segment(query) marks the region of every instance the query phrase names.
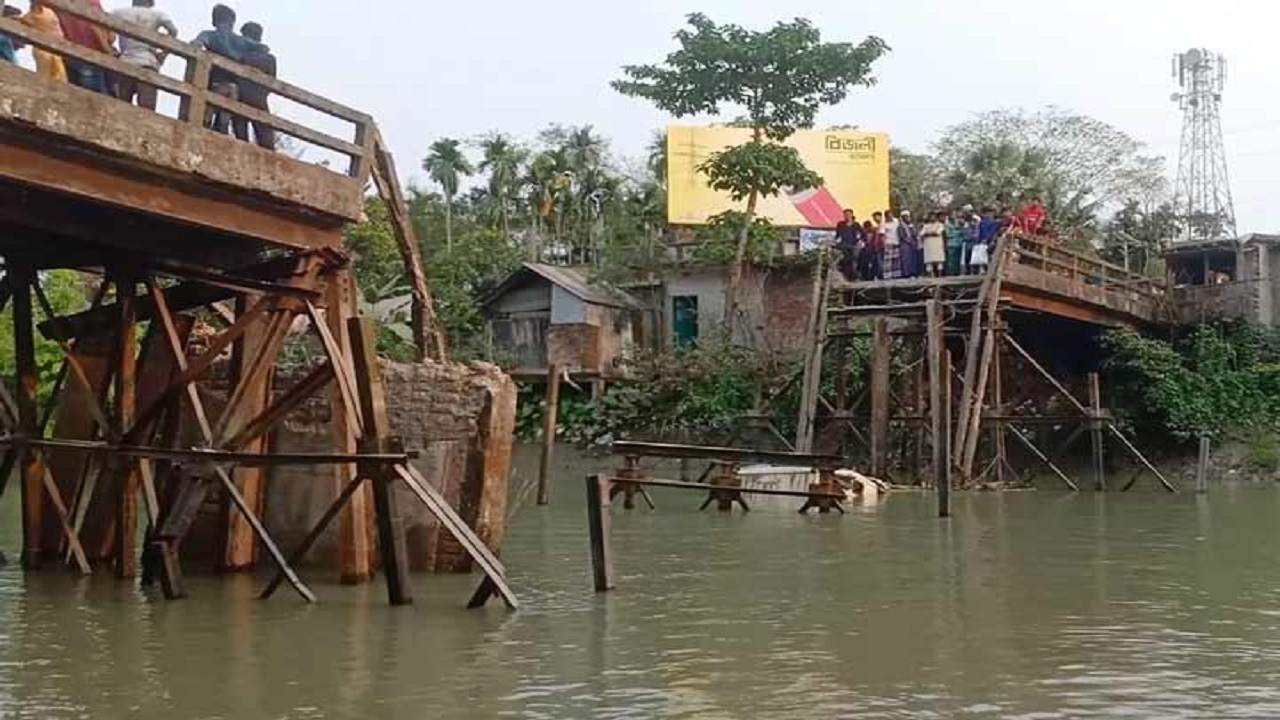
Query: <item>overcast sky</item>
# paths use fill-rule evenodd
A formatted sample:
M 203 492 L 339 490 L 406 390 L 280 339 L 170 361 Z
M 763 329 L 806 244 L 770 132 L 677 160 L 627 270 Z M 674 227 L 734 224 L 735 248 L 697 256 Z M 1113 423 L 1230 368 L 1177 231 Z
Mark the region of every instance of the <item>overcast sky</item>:
M 622 65 L 658 61 L 674 47 L 671 36 L 689 12 L 703 12 L 716 21 L 763 28 L 782 18 L 805 17 L 823 27 L 825 39 L 857 41 L 869 34 L 881 35 L 894 50 L 876 66 L 880 84 L 823 113 L 819 124 L 850 124 L 891 133 L 895 145 L 924 150 L 942 128 L 980 110 L 998 107 L 1040 108 L 1052 104 L 1091 115 L 1129 132 L 1169 160 L 1171 173 L 1177 158 L 1180 115 L 1168 96 L 1177 89 L 1170 75 L 1171 55 L 1195 45 L 1226 53 L 1230 71 L 1223 109 L 1227 150 L 1240 231 L 1280 231 L 1280 203 L 1270 202 L 1271 166 L 1280 160 L 1280 100 L 1275 32 L 1280 25 L 1280 3 L 1273 0 L 825 0 L 700 0 L 565 0 L 465 2 L 386 0 L 372 4 L 332 0 L 239 0 L 233 3 L 242 19 L 263 22 L 285 79 L 374 114 L 397 157 L 401 172 L 413 178 L 430 142 L 441 136 L 470 137 L 497 130 L 528 138 L 550 123 L 589 124 L 611 140 L 616 156 L 640 156 L 652 131 L 671 120 L 643 102 L 619 96 L 607 86 Z M 186 0 L 156 0 L 178 22 L 186 39 L 207 24 L 209 3 Z M 125 0 L 103 0 L 109 10 Z

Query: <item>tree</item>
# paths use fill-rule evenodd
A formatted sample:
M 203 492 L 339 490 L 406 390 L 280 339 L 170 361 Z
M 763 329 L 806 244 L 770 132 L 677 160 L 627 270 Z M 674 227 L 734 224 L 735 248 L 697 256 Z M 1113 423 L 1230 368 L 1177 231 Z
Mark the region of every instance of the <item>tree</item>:
M 1180 225 L 1177 213 L 1172 204 L 1166 203 L 1148 211 L 1144 209 L 1139 200 L 1129 200 L 1111 219 L 1104 234 L 1101 255 L 1107 260 L 1134 272 L 1149 273 L 1154 260 L 1158 258 L 1168 242 L 1180 235 Z
M 443 138 L 431 144 L 430 153 L 423 162 L 423 169 L 427 171 L 432 180 L 440 185 L 444 195 L 445 209 L 446 247 L 452 248 L 452 219 L 453 201 L 458 192 L 461 178 L 475 173 L 474 169 L 460 147 L 460 143 L 457 139 Z
M 778 144 L 800 129 L 813 127 L 819 109 L 844 101 L 853 87 L 873 85 L 872 64 L 889 49 L 880 37 L 869 37 L 859 44 L 822 42 L 820 30 L 805 19 L 779 23 L 767 31 L 751 31 L 736 25 L 718 25 L 700 13 L 688 16 L 689 27 L 675 33 L 679 47 L 658 64 L 624 66 L 625 79 L 614 81 L 611 85 L 624 95 L 646 99 L 664 111 L 681 118 L 703 114 L 720 115 L 735 109 L 746 112 L 739 122 L 753 131 L 749 143 L 716 154 L 701 167 L 714 187 L 727 190 L 739 201 L 746 200 L 745 216 L 726 297 L 725 324 L 729 324 L 738 312 L 737 291 L 741 280 L 749 236 L 760 197 L 775 195 L 787 187 L 804 188 L 821 179 L 806 169 L 793 152 Z
M 921 218 L 926 213 L 945 207 L 950 201 L 950 193 L 938 170 L 936 160 L 928 155 L 915 153 L 899 148 L 890 148 L 890 206 L 898 211 L 909 210 Z
M 947 129 L 935 146 L 939 166 L 957 194 L 956 201 L 990 204 L 1016 204 L 1029 200 L 1032 193 L 1041 195 L 1061 230 L 1063 214 L 1086 215 L 1092 222 L 1091 208 L 1099 212 L 1133 198 L 1150 201 L 1167 193 L 1162 158 L 1144 154 L 1144 145 L 1126 133 L 1102 121 L 1053 107 L 1031 114 L 1021 110 L 998 110 L 985 112 Z
M 480 171 L 489 173 L 488 191 L 496 203 L 499 223 L 504 235 L 510 236 L 510 225 L 511 203 L 518 189 L 522 167 L 528 155 L 527 151 L 515 144 L 508 136 L 494 133 L 480 142 L 483 158 L 479 166 Z

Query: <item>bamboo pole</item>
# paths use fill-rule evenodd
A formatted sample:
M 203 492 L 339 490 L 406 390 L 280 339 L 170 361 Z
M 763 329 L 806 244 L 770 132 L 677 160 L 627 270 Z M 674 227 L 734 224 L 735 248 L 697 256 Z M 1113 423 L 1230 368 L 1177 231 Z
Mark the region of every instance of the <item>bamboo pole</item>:
M 554 457 L 558 418 L 558 412 L 561 378 L 561 369 L 559 365 L 552 363 L 548 370 L 544 416 L 543 439 L 543 446 L 539 469 L 539 475 L 537 491 L 537 504 L 542 506 L 549 505 L 549 488 L 550 478 L 554 465 Z

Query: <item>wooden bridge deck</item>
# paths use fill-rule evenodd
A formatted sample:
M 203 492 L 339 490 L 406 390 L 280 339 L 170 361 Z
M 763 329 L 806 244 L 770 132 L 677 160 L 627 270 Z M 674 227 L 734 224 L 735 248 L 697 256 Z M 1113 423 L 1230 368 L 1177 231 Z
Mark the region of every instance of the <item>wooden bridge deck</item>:
M 1005 270 L 1000 297 L 1010 308 L 1045 313 L 1087 323 L 1110 327 L 1146 328 L 1170 323 L 1165 285 L 1159 281 L 1127 271 L 1120 267 L 1055 245 L 1042 239 L 1016 238 L 1012 261 Z M 835 272 L 830 286 L 838 300 L 828 310 L 835 316 L 891 314 L 891 309 L 911 305 L 919 305 L 939 293 L 944 300 L 961 303 L 975 298 L 985 276 L 976 275 L 936 278 L 917 278 L 851 283 Z
M 339 246 L 343 225 L 360 220 L 365 186 L 373 165 L 376 131 L 369 116 L 258 72 L 94 10 L 73 6 L 66 0 L 50 0 L 50 8 L 84 17 L 121 35 L 136 37 L 167 52 L 170 66 L 184 65 L 178 78 L 129 65 L 117 59 L 38 32 L 14 20 L 0 18 L 0 31 L 29 44 L 159 88 L 159 113 L 33 73 L 15 65 L 0 62 L 0 252 L 18 242 L 23 251 L 57 238 L 60 261 L 78 247 L 153 251 L 200 262 L 228 265 L 268 249 L 304 250 Z M 271 127 L 307 148 L 341 159 L 331 167 L 304 161 L 205 129 L 206 114 L 217 108 Z M 302 107 L 328 132 L 232 101 L 208 90 L 210 72 L 216 67 L 269 88 L 274 105 Z

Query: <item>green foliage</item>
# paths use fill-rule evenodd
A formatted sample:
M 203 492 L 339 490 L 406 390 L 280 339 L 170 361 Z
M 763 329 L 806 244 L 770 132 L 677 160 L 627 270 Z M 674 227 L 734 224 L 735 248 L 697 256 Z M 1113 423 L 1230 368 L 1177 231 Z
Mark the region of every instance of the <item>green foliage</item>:
M 39 281 L 56 315 L 68 315 L 88 308 L 90 297 L 96 289 L 96 283 L 92 290 L 86 283 L 88 277 L 70 270 L 54 270 L 40 273 Z M 36 363 L 39 374 L 40 399 L 42 403 L 47 399 L 63 361 L 63 355 L 57 344 L 45 339 L 37 330 L 36 335 Z M 10 303 L 0 315 L 0 374 L 11 387 L 16 374 L 16 359 L 13 330 L 12 304 Z M 32 302 L 35 309 L 35 321 L 39 322 L 43 317 L 33 296 Z
M 752 31 L 733 24 L 719 25 L 697 12 L 687 17 L 689 27 L 679 30 L 675 37 L 679 47 L 660 64 L 627 66 L 622 69 L 626 78 L 611 85 L 624 95 L 646 99 L 672 116 L 718 115 L 735 108 L 746 112 L 745 124 L 763 131 L 771 139 L 782 141 L 801 128 L 811 127 L 820 108 L 842 102 L 854 86 L 875 84 L 870 68 L 889 48 L 879 37 L 868 37 L 859 44 L 823 42 L 818 28 L 805 19 L 783 22 L 766 31 Z
M 945 207 L 950 199 L 945 180 L 941 177 L 934 161 L 930 156 L 910 152 L 893 146 L 890 150 L 890 197 L 891 207 L 900 211 L 904 210 L 911 211 L 918 218 L 923 218 L 928 213 Z
M 744 201 L 754 194 L 764 197 L 775 196 L 784 190 L 803 190 L 823 185 L 823 178 L 807 168 L 796 149 L 776 143 L 761 143 L 751 142 L 714 153 L 697 169 L 708 177 L 710 188 L 729 193 L 733 201 Z
M 1147 210 L 1138 200 L 1128 200 L 1120 211 L 1116 213 L 1108 224 L 1102 241 L 1101 256 L 1108 261 L 1140 273 L 1150 273 L 1153 267 L 1163 271 L 1163 266 L 1158 263 L 1166 244 L 1180 235 L 1180 222 L 1172 204 L 1166 203 Z
M 446 197 L 452 197 L 458 194 L 461 178 L 475 173 L 474 168 L 461 149 L 459 139 L 443 138 L 432 143 L 428 156 L 424 160 L 422 166 L 432 180 L 440 185 Z
M 1121 399 L 1120 410 L 1139 430 L 1166 433 L 1183 442 L 1204 434 L 1219 438 L 1262 428 L 1276 428 L 1280 419 L 1280 336 L 1273 330 L 1247 324 L 1198 326 L 1188 337 L 1174 343 L 1125 331 L 1112 332 L 1102 339 L 1107 357 L 1105 367 Z
M 1266 471 L 1275 472 L 1280 471 L 1280 440 L 1275 431 L 1263 431 L 1255 434 L 1250 445 L 1250 463 L 1255 467 Z
M 630 361 L 633 380 L 615 385 L 602 397 L 591 402 L 573 394 L 562 397 L 559 420 L 563 438 L 583 444 L 602 443 L 620 437 L 675 438 L 693 436 L 708 442 L 725 442 L 754 407 L 756 398 L 768 389 L 781 385 L 796 369 L 794 365 L 722 343 L 646 354 Z M 519 424 L 524 438 L 536 434 L 541 420 L 540 395 L 523 396 Z
M 704 262 L 721 263 L 733 261 L 736 255 L 738 242 L 746 217 L 744 213 L 730 210 L 712 217 L 706 226 L 698 232 L 699 243 L 694 252 L 695 258 Z M 774 252 L 785 236 L 785 231 L 773 225 L 768 218 L 757 216 L 752 220 L 747 243 L 746 257 L 752 262 L 764 265 L 774 261 Z
M 1054 231 L 1088 248 L 1099 240 L 1104 217 L 1134 201 L 1144 208 L 1158 208 L 1167 198 L 1168 189 L 1164 175 L 1163 158 L 1146 154 L 1144 146 L 1125 132 L 1093 118 L 1052 107 L 1031 114 L 1020 110 L 998 110 L 981 113 L 944 131 L 931 156 L 899 152 L 891 158 L 893 203 L 906 209 L 919 210 L 918 204 L 994 206 L 1017 206 L 1039 196 L 1048 209 Z

